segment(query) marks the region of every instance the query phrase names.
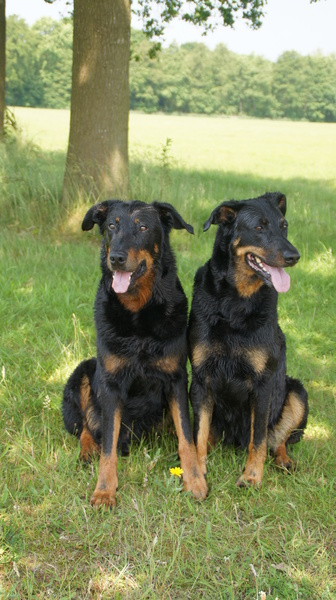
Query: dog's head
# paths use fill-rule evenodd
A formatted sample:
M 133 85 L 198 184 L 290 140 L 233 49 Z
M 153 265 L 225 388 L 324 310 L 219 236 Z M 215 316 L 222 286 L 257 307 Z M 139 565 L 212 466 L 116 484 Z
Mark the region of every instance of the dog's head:
M 157 266 L 161 263 L 164 249 L 169 246 L 168 235 L 171 229 L 184 229 L 193 234 L 193 229 L 170 204 L 157 202 L 149 204 L 139 201 L 126 202 L 119 200 L 107 200 L 91 207 L 85 216 L 82 225 L 82 230 L 90 230 L 97 223 L 103 236 L 103 260 L 107 269 L 111 276 L 111 286 L 122 302 L 127 303 L 127 307 L 135 306 L 139 307 L 139 303 L 135 303 L 126 298 L 134 296 L 141 291 L 141 296 L 147 301 L 151 295 Z
M 215 246 L 222 249 L 231 260 L 226 263 L 233 268 L 233 277 L 237 288 L 241 296 L 251 296 L 263 283 L 279 292 L 287 292 L 290 285 L 290 278 L 283 268 L 295 265 L 301 256 L 298 251 L 287 239 L 288 224 L 285 218 L 286 210 L 286 198 L 281 192 L 267 193 L 260 197 L 248 200 L 224 202 L 214 209 L 204 226 L 204 232 L 213 224 L 220 225 Z

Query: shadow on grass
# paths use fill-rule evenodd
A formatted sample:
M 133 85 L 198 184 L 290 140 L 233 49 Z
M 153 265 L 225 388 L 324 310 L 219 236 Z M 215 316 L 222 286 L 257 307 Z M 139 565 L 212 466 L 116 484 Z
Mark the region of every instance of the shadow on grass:
M 249 198 L 261 195 L 268 191 L 274 191 L 279 190 L 286 194 L 288 202 L 288 214 L 290 221 L 290 231 L 299 237 L 302 232 L 302 238 L 310 242 L 322 243 L 327 246 L 335 246 L 335 238 L 333 230 L 330 226 L 335 219 L 336 213 L 335 185 L 331 182 L 320 180 L 311 180 L 300 178 L 291 179 L 281 178 L 274 179 L 266 177 L 262 178 L 249 173 L 242 175 L 234 172 L 218 171 L 197 171 L 181 169 L 175 166 L 162 167 L 139 162 L 133 162 L 130 167 L 131 177 L 131 197 L 149 201 L 156 199 L 161 199 L 172 202 L 177 208 L 184 209 L 194 218 L 193 224 L 197 232 L 201 230 L 201 226 L 208 217 L 210 212 L 216 205 L 224 200 Z

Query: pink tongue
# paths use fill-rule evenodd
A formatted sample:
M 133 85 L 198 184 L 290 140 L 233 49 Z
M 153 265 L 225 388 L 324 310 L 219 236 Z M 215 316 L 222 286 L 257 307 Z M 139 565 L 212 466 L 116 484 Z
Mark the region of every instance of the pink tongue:
M 285 272 L 283 268 L 276 268 L 265 264 L 266 269 L 270 273 L 273 285 L 277 292 L 287 292 L 290 287 L 290 276 Z
M 130 282 L 130 277 L 132 273 L 131 272 L 119 271 L 115 271 L 113 275 L 112 284 L 112 286 L 113 290 L 117 293 L 125 293 L 128 289 Z

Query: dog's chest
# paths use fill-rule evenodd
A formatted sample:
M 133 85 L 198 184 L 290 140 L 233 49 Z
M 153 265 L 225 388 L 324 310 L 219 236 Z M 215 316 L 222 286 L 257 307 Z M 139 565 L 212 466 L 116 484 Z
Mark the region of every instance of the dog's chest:
M 268 325 L 252 330 L 247 328 L 243 328 L 237 331 L 227 323 L 222 323 L 212 329 L 206 343 L 198 346 L 198 353 L 194 352 L 195 360 L 203 363 L 211 377 L 220 381 L 220 386 L 227 385 L 236 389 L 241 385 L 243 389 L 247 389 L 251 386 L 251 382 L 269 375 L 274 371 L 279 358 L 280 342 L 278 333 L 272 326 Z

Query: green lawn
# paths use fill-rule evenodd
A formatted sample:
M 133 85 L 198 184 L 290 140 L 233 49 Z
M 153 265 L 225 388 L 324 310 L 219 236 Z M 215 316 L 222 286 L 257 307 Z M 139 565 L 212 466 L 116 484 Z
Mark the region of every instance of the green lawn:
M 310 401 L 309 423 L 305 437 L 291 452 L 299 467 L 292 477 L 276 471 L 270 458 L 267 462 L 261 491 L 236 489 L 235 482 L 246 458 L 244 453 L 218 447 L 209 455 L 208 476 L 210 495 L 202 505 L 180 491 L 178 482 L 169 475 L 169 467 L 177 465 L 176 440 L 167 433 L 134 447 L 129 458 L 119 460 L 118 508 L 111 512 L 94 511 L 88 503 L 97 477 L 98 461 L 87 468 L 78 463 L 79 443 L 64 431 L 60 411 L 62 387 L 77 362 L 96 353 L 92 308 L 99 275 L 99 235 L 80 232 L 80 222 L 87 207 L 75 200 L 72 209 L 63 210 L 60 201 L 69 112 L 18 108 L 14 110 L 25 139 L 11 140 L 0 151 L 1 229 L 0 252 L 0 331 L 1 373 L 0 410 L 3 426 L 0 441 L 0 597 L 11 599 L 39 598 L 76 599 L 257 599 L 263 590 L 269 600 L 336 598 L 335 554 L 336 550 L 335 496 L 336 470 L 336 405 L 335 318 L 336 125 L 218 118 L 130 114 L 131 196 L 150 201 L 157 197 L 171 202 L 195 228 L 195 236 L 174 231 L 173 240 L 181 280 L 190 299 L 195 268 L 209 258 L 216 228 L 204 234 L 200 228 L 216 204 L 225 199 L 245 198 L 280 189 L 288 196 L 289 237 L 302 253 L 301 261 L 291 272 L 291 290 L 279 298 L 279 318 L 287 337 L 289 374 L 300 377 L 308 389 Z M 168 161 L 163 158 L 167 138 L 172 140 L 168 148 Z

